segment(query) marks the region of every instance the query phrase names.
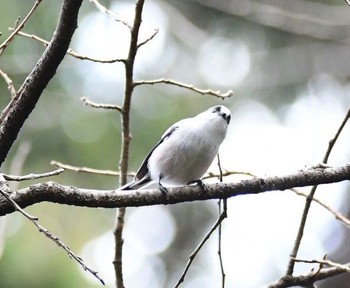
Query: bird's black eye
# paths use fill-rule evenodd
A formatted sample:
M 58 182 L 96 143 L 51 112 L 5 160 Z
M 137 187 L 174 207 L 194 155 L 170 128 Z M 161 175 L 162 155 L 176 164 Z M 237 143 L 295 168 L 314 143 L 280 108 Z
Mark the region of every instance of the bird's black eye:
M 214 107 L 212 112 L 215 113 L 220 112 L 221 111 L 221 107 L 220 106 L 216 106 Z

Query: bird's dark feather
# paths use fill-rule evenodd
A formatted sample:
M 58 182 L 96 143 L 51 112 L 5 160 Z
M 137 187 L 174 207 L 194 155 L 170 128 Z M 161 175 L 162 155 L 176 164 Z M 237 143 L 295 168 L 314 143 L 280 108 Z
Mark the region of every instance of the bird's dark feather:
M 146 157 L 142 163 L 135 176 L 134 181 L 136 181 L 140 180 L 148 174 L 148 161 L 154 150 L 163 142 L 172 134 L 178 129 L 178 126 L 172 126 L 172 127 L 168 129 L 168 130 L 162 137 L 154 147 L 149 153 Z

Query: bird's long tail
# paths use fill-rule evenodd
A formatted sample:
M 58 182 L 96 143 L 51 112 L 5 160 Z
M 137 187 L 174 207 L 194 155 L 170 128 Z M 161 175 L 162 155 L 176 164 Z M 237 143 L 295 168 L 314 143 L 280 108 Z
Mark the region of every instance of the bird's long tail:
M 143 187 L 151 182 L 151 179 L 148 177 L 146 177 L 136 181 L 134 180 L 118 188 L 117 191 L 128 190 L 137 190 Z

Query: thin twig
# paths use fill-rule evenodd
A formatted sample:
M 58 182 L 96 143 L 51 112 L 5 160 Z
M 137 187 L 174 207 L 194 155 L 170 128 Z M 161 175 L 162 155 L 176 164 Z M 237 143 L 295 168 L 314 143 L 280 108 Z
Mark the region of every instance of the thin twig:
M 327 265 L 331 267 L 334 267 L 342 269 L 345 271 L 350 273 L 350 267 L 349 267 L 346 265 L 334 262 L 330 260 L 325 259 L 321 260 L 317 260 L 315 259 L 311 260 L 303 259 L 294 258 L 293 260 L 296 262 L 302 263 L 319 264 L 323 265 Z
M 102 12 L 105 13 L 113 18 L 113 20 L 121 23 L 131 30 L 132 29 L 131 25 L 127 23 L 128 22 L 122 20 L 118 18 L 118 15 L 109 9 L 108 9 L 96 0 L 88 0 L 92 3 Z
M 316 185 L 312 187 L 312 188 L 306 200 L 299 227 L 294 244 L 293 248 L 290 254 L 290 258 L 285 276 L 289 276 L 293 274 L 295 263 L 294 259 L 297 256 L 303 235 L 308 215 L 311 205 L 314 196 L 318 186 Z M 334 137 L 329 141 L 329 145 L 327 150 L 323 159 L 323 164 L 327 164 L 329 156 L 335 144 L 345 125 L 350 117 L 350 109 L 349 109 L 341 124 L 337 130 Z
M 218 229 L 218 253 L 220 266 L 221 276 L 222 276 L 221 287 L 224 288 L 225 286 L 225 281 L 226 277 L 223 263 L 222 254 L 222 227 L 221 222 Z M 220 216 L 222 212 L 222 208 L 227 218 L 227 199 L 221 199 L 218 202 L 219 214 Z M 221 165 L 220 157 L 219 153 L 217 156 L 219 172 L 219 181 L 223 183 L 223 173 Z
M 187 273 L 194 259 L 211 235 L 216 229 L 218 226 L 219 228 L 219 250 L 218 248 L 219 259 L 222 276 L 222 287 L 225 287 L 225 275 L 221 254 L 221 224 L 224 219 L 227 218 L 227 199 L 222 199 L 223 201 L 223 211 L 221 211 L 221 198 L 218 203 L 219 203 L 219 216 L 216 222 L 202 240 L 193 252 L 190 254 L 189 259 L 182 274 L 179 279 L 175 286 L 175 288 L 180 286 L 180 285 L 184 280 Z M 218 153 L 217 160 L 218 158 L 218 163 L 220 174 L 220 182 L 222 182 L 222 172 L 219 154 Z
M 334 137 L 334 138 L 329 141 L 329 145 L 323 160 L 323 164 L 324 162 L 326 164 L 328 161 L 328 159 L 333 148 L 338 138 L 347 122 L 350 118 L 350 108 L 347 113 L 337 131 Z
M 140 43 L 138 45 L 138 49 L 142 46 L 146 44 L 150 41 L 158 34 L 159 30 L 160 29 L 155 29 L 153 33 L 151 34 L 152 35 Z
M 174 287 L 176 288 L 179 287 L 184 280 L 187 273 L 193 261 L 198 253 L 210 237 L 212 233 L 213 233 L 226 217 L 225 213 L 225 209 L 219 216 L 216 222 L 204 237 L 202 240 L 193 252 L 189 255 L 189 259 L 186 265 L 184 270 L 179 279 Z
M 224 288 L 225 286 L 226 275 L 225 272 L 223 263 L 222 252 L 222 223 L 219 224 L 218 233 L 218 253 L 220 266 L 221 276 L 221 287 Z M 227 199 L 222 199 L 218 201 L 219 207 L 219 213 L 224 214 L 224 218 L 227 218 Z
M 124 63 L 125 61 L 125 59 L 118 58 L 108 59 L 103 59 L 93 58 L 93 57 L 80 54 L 70 48 L 67 50 L 67 54 L 68 54 L 76 58 L 81 60 L 85 60 L 98 63 L 107 64 L 115 63 L 119 62 Z
M 111 170 L 107 170 L 97 169 L 86 167 L 82 167 L 74 166 L 66 164 L 53 160 L 49 163 L 54 166 L 59 167 L 65 170 L 68 170 L 76 172 L 80 172 L 96 174 L 111 176 L 119 176 L 120 174 L 119 172 Z M 136 174 L 134 173 L 129 173 L 128 176 L 132 176 L 132 177 Z
M 67 50 L 67 54 L 81 60 L 87 60 L 93 62 L 99 63 L 108 64 L 119 62 L 123 63 L 127 60 L 118 58 L 110 59 L 99 59 L 84 55 L 81 54 L 77 52 L 70 48 Z M 29 34 L 21 31 L 17 33 L 19 34 L 18 35 L 32 39 L 37 41 L 43 44 L 45 47 L 49 45 L 50 42 L 36 35 L 32 34 Z
M 11 78 L 2 70 L 0 68 L 0 74 L 3 79 L 4 79 L 8 86 L 8 90 L 10 91 L 11 97 L 12 98 L 14 98 L 16 95 L 16 90 L 13 84 L 13 82 Z
M 18 17 L 15 22 L 14 28 L 15 30 L 18 26 L 21 19 L 21 17 Z
M 345 1 L 350 7 L 350 0 L 345 0 Z
M 227 92 L 216 91 L 209 89 L 201 89 L 194 86 L 190 84 L 187 84 L 170 79 L 166 79 L 162 78 L 161 79 L 149 80 L 143 80 L 135 81 L 134 84 L 135 87 L 139 85 L 145 85 L 164 84 L 168 84 L 172 85 L 191 90 L 202 95 L 209 95 L 217 97 L 222 99 L 230 97 L 234 94 L 232 90 L 228 90 Z
M 16 27 L 17 26 L 14 30 L 9 36 L 0 46 L 0 56 L 4 51 L 15 36 L 23 28 L 25 24 L 36 9 L 42 1 L 43 0 L 36 0 L 34 4 L 30 11 L 28 13 L 20 24 L 16 23 Z
M 38 174 L 31 173 L 31 174 L 26 175 L 22 176 L 18 176 L 3 174 L 4 178 L 8 181 L 20 181 L 33 180 L 47 177 L 54 176 L 61 174 L 63 171 L 64 173 L 64 169 L 61 168 L 50 172 L 49 172 Z
M 335 218 L 345 225 L 346 228 L 350 229 L 350 220 L 345 217 L 345 216 L 331 208 L 330 206 L 324 203 L 320 200 L 317 198 L 313 197 L 313 199 L 312 200 L 327 210 L 332 214 L 333 214 Z M 307 197 L 309 196 L 305 193 L 293 188 L 294 189 L 289 189 L 299 196 Z
M 90 106 L 95 108 L 106 109 L 112 110 L 116 110 L 120 112 L 122 111 L 122 109 L 121 107 L 117 105 L 109 104 L 97 103 L 90 100 L 86 97 L 82 97 L 81 99 L 85 105 Z
M 71 249 L 65 244 L 62 242 L 60 238 L 54 235 L 48 230 L 39 224 L 38 223 L 38 218 L 34 216 L 32 216 L 26 212 L 14 201 L 12 199 L 8 194 L 8 193 L 3 190 L 1 187 L 0 192 L 10 203 L 11 203 L 15 210 L 19 212 L 24 216 L 36 226 L 39 232 L 43 233 L 46 237 L 52 240 L 57 246 L 62 248 L 68 255 L 69 257 L 79 263 L 80 266 L 86 271 L 87 271 L 97 278 L 104 286 L 105 284 L 103 280 L 100 276 L 99 276 L 97 271 L 92 270 L 92 269 L 85 265 L 82 258 L 73 253 Z M 1 180 L 1 186 L 4 187 L 5 183 Z
M 217 174 L 210 172 L 207 173 L 202 179 L 218 178 L 220 182 L 220 177 L 225 177 L 233 175 L 241 175 L 253 177 L 258 177 L 250 172 L 242 171 L 232 171 L 224 170 L 226 171 L 221 171 L 221 173 Z

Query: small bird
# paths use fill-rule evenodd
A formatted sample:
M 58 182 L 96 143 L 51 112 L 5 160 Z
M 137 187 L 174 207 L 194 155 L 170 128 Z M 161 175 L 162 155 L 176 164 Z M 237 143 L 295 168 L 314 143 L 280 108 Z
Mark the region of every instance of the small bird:
M 164 194 L 167 194 L 167 189 L 162 185 L 171 186 L 181 186 L 195 183 L 203 188 L 205 187 L 200 179 L 208 169 L 218 152 L 219 147 L 224 140 L 231 117 L 231 111 L 226 107 L 221 105 L 217 105 L 191 118 L 187 118 L 179 121 L 169 128 L 163 135 L 159 141 L 146 157 L 139 168 L 133 181 L 119 188 L 118 190 L 136 190 L 151 182 L 157 181 L 159 190 Z

